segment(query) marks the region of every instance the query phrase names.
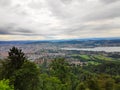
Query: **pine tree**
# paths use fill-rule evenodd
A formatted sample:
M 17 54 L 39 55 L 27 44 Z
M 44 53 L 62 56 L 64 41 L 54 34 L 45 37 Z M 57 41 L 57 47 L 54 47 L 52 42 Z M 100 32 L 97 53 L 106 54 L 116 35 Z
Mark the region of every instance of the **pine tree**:
M 6 59 L 3 63 L 2 74 L 2 78 L 9 79 L 13 76 L 15 71 L 20 69 L 23 64 L 26 60 L 26 58 L 24 54 L 21 49 L 15 48 L 17 47 L 12 47 L 12 49 L 10 49 L 9 53 L 8 51 L 8 59 Z
M 24 54 L 21 49 L 19 49 L 15 47 L 11 48 L 13 49 L 9 49 L 11 50 L 7 53 L 9 54 L 8 58 L 10 62 L 12 68 L 16 69 L 20 69 L 20 68 L 23 64 L 25 62 L 26 58 Z
M 15 90 L 38 90 L 39 78 L 39 68 L 37 68 L 36 64 L 32 62 L 31 62 L 28 60 L 27 59 L 25 56 L 25 55 L 22 51 L 22 50 L 15 47 L 14 47 L 7 53 L 9 54 L 8 59 L 4 61 L 3 65 L 2 74 L 2 79 L 9 79 L 10 81 L 10 85 L 13 85 Z

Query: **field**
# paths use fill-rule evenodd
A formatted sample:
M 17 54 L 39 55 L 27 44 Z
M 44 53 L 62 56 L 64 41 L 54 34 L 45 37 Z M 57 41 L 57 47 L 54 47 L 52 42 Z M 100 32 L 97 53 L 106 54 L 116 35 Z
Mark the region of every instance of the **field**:
M 71 55 L 72 57 L 77 59 L 78 61 L 85 62 L 88 64 L 98 65 L 99 64 L 104 62 L 115 61 L 120 61 L 119 58 L 116 58 L 110 57 L 106 55 L 96 55 L 98 54 L 89 55 L 81 54 L 83 55 L 78 54 L 75 54 Z

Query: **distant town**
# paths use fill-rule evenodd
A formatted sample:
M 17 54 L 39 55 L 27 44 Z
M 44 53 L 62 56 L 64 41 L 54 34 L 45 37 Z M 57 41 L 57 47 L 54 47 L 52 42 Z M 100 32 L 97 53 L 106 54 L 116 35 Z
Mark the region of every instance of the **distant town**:
M 101 59 L 106 59 L 111 60 L 113 59 L 120 60 L 120 39 L 106 39 L 88 40 L 81 40 L 77 39 L 75 40 L 70 40 L 50 41 L 0 41 L 0 59 L 3 59 L 7 57 L 8 56 L 8 52 L 10 48 L 14 46 L 17 47 L 23 51 L 28 59 L 38 64 L 41 64 L 45 62 L 49 63 L 52 60 L 58 57 L 62 57 L 67 59 L 71 64 L 80 65 L 81 65 L 93 62 L 101 56 L 104 57 Z M 93 47 L 94 48 L 96 47 L 103 47 L 101 48 L 108 47 L 112 49 L 109 51 L 110 52 L 103 50 L 99 50 L 102 48 L 96 49 L 92 51 Z M 87 60 L 85 61 L 83 61 L 83 57 L 84 59 L 86 58 Z M 111 50 L 115 48 L 117 51 L 113 50 L 113 51 Z M 91 61 L 88 59 L 94 59 Z M 86 50 L 82 49 L 85 48 L 86 48 Z M 91 50 L 87 49 L 90 48 L 91 48 Z M 112 48 L 113 46 L 114 48 Z

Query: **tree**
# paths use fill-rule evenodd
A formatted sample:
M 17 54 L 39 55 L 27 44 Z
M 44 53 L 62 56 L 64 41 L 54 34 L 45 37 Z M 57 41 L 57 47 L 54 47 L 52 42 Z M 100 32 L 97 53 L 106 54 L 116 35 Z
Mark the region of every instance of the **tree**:
M 21 49 L 19 49 L 15 47 L 14 46 L 11 50 L 10 48 L 8 59 L 3 62 L 2 65 L 2 69 L 1 74 L 2 72 L 2 78 L 8 79 L 10 80 L 10 84 L 13 84 L 14 85 L 14 89 L 17 90 L 38 90 L 37 88 L 39 87 L 36 87 L 40 85 L 38 85 L 39 81 L 39 70 L 37 66 L 32 62 L 28 61 Z
M 1 80 L 0 83 L 0 90 L 14 90 L 13 86 L 9 86 L 9 80 Z
M 22 65 L 21 69 L 20 69 L 17 71 L 16 71 L 14 79 L 15 78 L 14 84 L 15 88 L 15 90 L 38 90 L 39 88 L 39 73 L 40 75 L 39 71 L 40 72 L 38 67 L 36 66 L 37 65 L 32 62 L 28 61 L 26 62 Z
M 115 90 L 120 90 L 120 83 L 119 83 L 115 85 Z
M 80 83 L 80 85 L 79 83 L 76 89 L 77 90 L 86 90 L 86 87 L 84 83 Z
M 105 85 L 105 90 L 114 90 L 114 80 L 110 78 L 111 79 L 107 79 Z
M 87 80 L 87 84 L 89 89 L 92 90 L 100 90 L 100 87 L 97 80 L 93 79 L 89 79 L 91 80 Z
M 10 64 L 12 68 L 16 69 L 20 69 L 23 64 L 24 63 L 26 59 L 25 55 L 22 51 L 22 50 L 15 47 L 11 48 L 13 49 L 9 49 L 11 50 L 7 53 L 9 54 L 8 58 L 10 62 L 9 64 Z
M 26 60 L 26 58 L 24 54 L 21 49 L 19 49 L 15 47 L 14 47 L 11 49 L 10 50 L 8 53 L 8 59 L 7 59 L 4 61 L 2 63 L 3 68 L 2 69 L 2 77 L 8 79 L 9 79 L 13 76 L 15 71 L 20 69 L 23 64 Z
M 68 81 L 70 72 L 69 64 L 66 62 L 64 58 L 58 58 L 54 60 L 53 60 L 50 66 L 50 70 L 51 70 L 53 76 L 58 77 L 59 80 L 60 78 L 60 80 L 63 84 L 67 83 L 65 82 Z

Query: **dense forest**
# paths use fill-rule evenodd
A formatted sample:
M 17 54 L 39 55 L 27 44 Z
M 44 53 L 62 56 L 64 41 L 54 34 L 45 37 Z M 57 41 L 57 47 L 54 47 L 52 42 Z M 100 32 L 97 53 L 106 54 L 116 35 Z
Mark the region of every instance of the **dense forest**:
M 68 60 L 64 60 L 66 59 L 60 57 L 53 60 L 48 64 L 49 63 L 45 62 L 44 63 L 39 65 L 32 62 L 28 60 L 22 50 L 15 47 L 12 47 L 8 53 L 8 57 L 4 60 L 0 60 L 0 90 L 120 90 L 120 62 L 116 60 L 117 61 L 103 61 L 98 64 L 88 64 L 83 66 L 77 65 L 73 65 L 69 64 Z

